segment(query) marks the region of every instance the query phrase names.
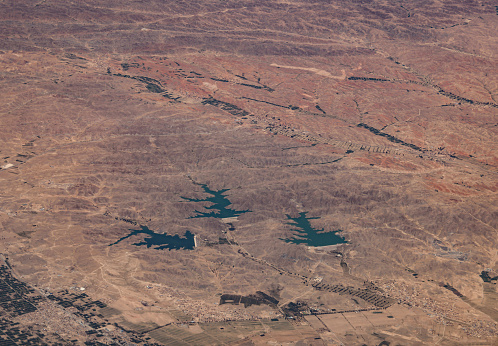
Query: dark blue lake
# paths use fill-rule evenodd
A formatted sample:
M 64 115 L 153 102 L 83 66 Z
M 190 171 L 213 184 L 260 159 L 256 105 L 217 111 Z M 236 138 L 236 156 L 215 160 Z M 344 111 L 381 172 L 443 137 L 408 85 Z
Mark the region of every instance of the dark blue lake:
M 224 194 L 230 189 L 212 190 L 205 184 L 196 184 L 201 186 L 206 193 L 212 195 L 202 199 L 197 199 L 182 197 L 184 199 L 191 202 L 210 202 L 213 204 L 204 208 L 209 212 L 194 211 L 198 214 L 188 218 L 202 218 L 207 217 L 222 218 L 226 218 L 235 217 L 247 212 L 250 212 L 250 210 L 236 210 L 228 208 L 231 204 L 228 198 Z
M 158 250 L 162 250 L 166 249 L 170 250 L 175 249 L 184 249 L 191 250 L 195 248 L 194 234 L 187 230 L 182 238 L 178 235 L 169 235 L 165 233 L 157 233 L 151 230 L 145 226 L 140 226 L 140 229 L 136 230 L 130 229 L 131 233 L 126 236 L 121 238 L 114 243 L 109 245 L 110 246 L 114 245 L 124 240 L 133 236 L 137 236 L 143 234 L 150 236 L 143 239 L 145 240 L 133 244 L 131 245 L 140 246 L 147 246 L 147 248 L 154 246 L 153 248 Z
M 341 230 L 326 232 L 322 229 L 314 229 L 308 220 L 318 219 L 318 217 L 306 217 L 307 212 L 299 212 L 299 217 L 293 218 L 289 215 L 286 215 L 288 219 L 293 221 L 286 224 L 288 224 L 297 227 L 291 231 L 297 232 L 293 237 L 285 239 L 281 239 L 288 243 L 303 244 L 314 247 L 333 245 L 347 243 L 344 238 L 337 234 L 335 234 Z

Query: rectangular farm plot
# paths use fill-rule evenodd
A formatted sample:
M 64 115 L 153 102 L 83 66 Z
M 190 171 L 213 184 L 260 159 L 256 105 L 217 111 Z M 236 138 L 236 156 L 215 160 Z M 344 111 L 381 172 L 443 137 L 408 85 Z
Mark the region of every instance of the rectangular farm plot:
M 177 310 L 168 310 L 168 313 L 174 318 L 181 322 L 188 322 L 192 320 L 192 317 L 188 315 L 187 315 L 181 311 Z
M 354 328 L 342 314 L 326 314 L 318 316 L 321 321 L 325 324 L 330 331 L 335 332 L 337 331 L 340 332 L 351 330 L 355 329 Z
M 185 328 L 181 328 L 174 326 L 167 326 L 150 332 L 149 335 L 156 340 L 166 345 L 189 345 L 189 343 L 182 339 L 188 338 L 195 335 L 191 333 Z
M 375 326 L 381 326 L 390 325 L 394 324 L 399 323 L 399 320 L 389 314 L 388 312 L 384 311 L 369 311 L 363 313 L 370 322 L 371 323 Z
M 356 329 L 364 329 L 373 326 L 369 320 L 361 312 L 355 313 L 356 312 L 351 312 L 349 313 L 344 313 L 343 315 L 346 320 Z
M 147 331 L 158 327 L 158 325 L 154 323 L 142 323 L 136 324 L 123 320 L 117 323 L 126 329 L 139 333 L 143 333 Z
M 318 330 L 324 328 L 324 325 L 318 317 L 314 315 L 309 315 L 304 317 L 306 320 L 314 330 Z
M 187 343 L 183 342 L 172 337 L 161 329 L 157 329 L 149 333 L 150 336 L 162 344 L 167 345 L 188 345 Z
M 211 345 L 221 345 L 224 343 L 219 340 L 217 340 L 211 336 L 206 334 L 207 333 L 202 333 L 198 334 L 194 334 L 182 340 L 186 342 L 191 345 L 199 346 L 206 345 L 206 346 Z
M 167 334 L 175 339 L 176 339 L 180 340 L 185 339 L 193 335 L 193 334 L 189 332 L 187 328 L 183 328 L 174 326 L 166 326 L 157 330 L 164 332 L 162 333 Z
M 106 306 L 108 307 L 101 308 L 99 311 L 99 312 L 104 318 L 108 318 L 112 316 L 121 314 L 121 311 L 118 310 L 114 308 L 110 307 Z
M 183 327 L 179 327 L 172 325 L 161 328 L 150 332 L 149 335 L 158 341 L 167 345 L 217 345 L 228 344 L 238 340 L 255 331 L 263 328 L 259 322 L 251 321 L 240 321 L 242 322 L 209 323 L 201 324 L 198 332 L 192 332 L 191 328 Z
M 277 321 L 264 321 L 262 322 L 273 330 L 293 330 L 295 329 L 292 324 L 285 320 L 281 320 Z
M 210 323 L 202 324 L 202 328 L 205 332 L 213 337 L 217 340 L 224 343 L 230 343 L 240 339 L 239 335 L 242 333 L 236 328 L 225 322 L 221 322 L 217 323 L 214 323 Z
M 302 324 L 293 325 L 295 331 L 300 333 L 303 338 L 312 338 L 319 337 L 319 336 L 316 331 L 313 327 L 305 323 L 300 323 Z M 321 324 L 322 328 L 324 327 L 323 324 L 322 325 L 320 321 L 317 321 Z
M 262 324 L 258 321 L 233 321 L 235 322 L 230 322 L 230 325 L 238 330 L 240 334 L 244 334 L 250 332 L 262 330 L 264 330 L 264 328 Z
M 191 345 L 185 342 L 177 340 L 176 340 L 168 344 L 166 345 L 168 346 L 191 346 Z

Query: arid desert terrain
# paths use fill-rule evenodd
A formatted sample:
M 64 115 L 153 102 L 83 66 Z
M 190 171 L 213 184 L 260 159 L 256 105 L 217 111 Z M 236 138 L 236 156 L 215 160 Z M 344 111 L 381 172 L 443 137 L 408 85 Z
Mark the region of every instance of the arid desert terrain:
M 498 3 L 490 0 L 345 0 L 189 0 L 105 0 L 2 0 L 0 8 L 0 345 L 492 345 L 498 343 Z

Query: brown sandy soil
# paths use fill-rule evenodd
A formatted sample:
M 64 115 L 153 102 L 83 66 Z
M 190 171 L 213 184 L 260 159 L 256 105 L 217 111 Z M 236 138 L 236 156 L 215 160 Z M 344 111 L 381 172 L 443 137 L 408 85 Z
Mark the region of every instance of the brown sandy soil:
M 264 344 L 295 342 L 323 344 L 378 344 L 384 342 L 406 344 L 492 344 L 498 331 L 497 280 L 497 190 L 498 38 L 498 13 L 492 1 L 333 2 L 307 1 L 140 1 L 25 1 L 0 3 L 1 139 L 0 155 L 0 253 L 8 257 L 17 278 L 46 292 L 81 291 L 111 307 L 108 320 L 143 336 L 156 327 L 154 342 L 210 343 L 215 336 L 207 323 L 283 318 L 287 303 L 301 303 L 309 307 L 287 325 L 238 325 L 219 343 Z M 312 228 L 338 232 L 348 243 L 317 250 L 283 241 L 295 235 L 289 219 L 307 211 Z M 187 230 L 196 235 L 196 248 L 170 250 L 144 246 L 149 236 L 142 232 L 115 243 L 143 225 L 156 234 L 185 236 Z M 200 184 L 216 191 L 223 189 L 233 211 L 251 210 L 232 219 L 194 218 L 200 212 L 211 213 L 209 195 Z M 261 290 L 279 300 L 278 306 L 219 304 L 221 294 L 252 295 Z M 386 310 L 369 297 L 362 299 L 358 289 L 390 299 Z M 317 283 L 350 287 L 349 293 L 315 288 Z M 197 332 L 177 332 L 180 324 L 192 321 Z M 395 316 L 386 323 L 376 311 Z

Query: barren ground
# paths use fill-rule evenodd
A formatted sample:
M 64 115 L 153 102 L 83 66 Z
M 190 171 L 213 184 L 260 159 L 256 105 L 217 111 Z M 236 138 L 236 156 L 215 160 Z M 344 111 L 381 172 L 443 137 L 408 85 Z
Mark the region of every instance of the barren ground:
M 35 308 L 16 312 L 6 303 L 0 303 L 0 331 L 17 321 L 27 331 L 50 344 L 96 342 L 107 344 L 229 344 L 254 345 L 294 343 L 309 344 L 443 344 L 493 344 L 498 332 L 497 142 L 498 88 L 498 9 L 492 1 L 217 1 L 113 1 L 1 1 L 0 6 L 0 141 L 0 251 L 5 295 L 14 302 L 29 301 Z M 316 249 L 283 241 L 296 234 L 288 219 L 307 212 L 312 228 L 340 234 L 348 243 Z M 196 248 L 173 250 L 137 245 L 150 238 L 142 233 L 117 241 L 143 226 L 157 234 L 184 236 L 187 230 L 195 235 Z M 222 190 L 233 211 L 244 211 L 228 219 L 201 216 L 213 211 L 204 186 L 214 191 Z M 259 290 L 278 300 L 278 304 L 245 305 L 219 304 L 221 294 L 253 297 Z M 75 301 L 95 315 L 84 317 L 82 310 L 62 301 L 83 292 L 88 296 Z M 23 340 L 0 335 L 0 339 L 23 345 Z M 14 281 L 35 289 L 28 293 L 14 285 Z

